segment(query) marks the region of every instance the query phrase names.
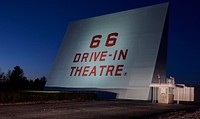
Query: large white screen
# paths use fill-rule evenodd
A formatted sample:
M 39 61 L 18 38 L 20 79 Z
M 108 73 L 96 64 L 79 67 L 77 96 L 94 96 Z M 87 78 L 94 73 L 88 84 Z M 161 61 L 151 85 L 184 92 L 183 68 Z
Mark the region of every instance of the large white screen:
M 163 30 L 168 7 L 168 3 L 161 4 L 147 7 L 130 10 L 101 16 L 75 21 L 70 23 L 55 62 L 48 78 L 47 86 L 82 88 L 131 88 L 144 87 L 148 88 L 152 80 L 160 44 Z

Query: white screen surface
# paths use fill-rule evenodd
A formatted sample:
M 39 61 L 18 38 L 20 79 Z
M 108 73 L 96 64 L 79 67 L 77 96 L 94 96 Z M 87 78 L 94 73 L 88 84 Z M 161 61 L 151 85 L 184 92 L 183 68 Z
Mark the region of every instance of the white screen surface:
M 124 89 L 142 87 L 148 87 L 152 80 L 160 44 L 165 21 L 168 5 L 167 3 L 157 5 L 130 10 L 101 16 L 75 21 L 70 23 L 62 44 L 58 54 L 55 62 L 48 78 L 47 86 L 61 87 L 76 88 L 122 88 Z

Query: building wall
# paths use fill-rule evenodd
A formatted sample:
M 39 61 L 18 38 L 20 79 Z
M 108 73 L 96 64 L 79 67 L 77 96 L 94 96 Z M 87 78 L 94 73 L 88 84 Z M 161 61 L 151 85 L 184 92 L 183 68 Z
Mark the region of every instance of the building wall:
M 176 100 L 183 101 L 194 101 L 194 89 L 196 88 L 192 87 L 188 87 L 184 85 L 182 86 L 184 87 L 176 87 L 174 90 L 174 100 L 175 100 L 178 101 Z

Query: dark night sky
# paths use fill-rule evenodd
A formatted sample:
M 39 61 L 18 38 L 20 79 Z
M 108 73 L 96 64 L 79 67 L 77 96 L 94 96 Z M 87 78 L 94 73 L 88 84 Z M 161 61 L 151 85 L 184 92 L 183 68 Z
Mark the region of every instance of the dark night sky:
M 32 79 L 43 76 L 47 76 L 52 66 L 68 25 L 69 21 L 77 20 L 100 15 L 127 10 L 159 3 L 165 2 L 168 0 L 0 0 L 0 68 L 2 72 L 6 72 L 10 69 L 13 69 L 14 66 L 19 65 L 24 70 L 25 76 Z M 200 5 L 199 0 L 169 0 L 170 5 L 169 18 L 169 29 L 168 52 L 167 75 L 173 75 L 177 83 L 200 84 L 200 45 Z

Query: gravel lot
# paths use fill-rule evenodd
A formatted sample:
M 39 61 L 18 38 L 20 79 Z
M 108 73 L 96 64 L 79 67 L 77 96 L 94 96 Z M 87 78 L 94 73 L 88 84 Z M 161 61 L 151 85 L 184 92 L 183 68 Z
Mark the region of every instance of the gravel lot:
M 159 115 L 158 115 L 151 119 L 200 119 L 200 108 L 196 108 L 198 109 L 185 110 L 181 111 L 170 112 L 165 114 Z
M 123 100 L 106 100 L 108 101 L 102 100 L 97 101 L 75 102 L 60 102 L 33 104 L 18 104 L 0 105 L 0 119 L 130 119 L 137 118 L 146 119 L 160 119 L 165 118 L 172 119 L 179 118 L 181 119 L 186 118 L 184 119 L 194 118 L 199 119 L 200 117 L 200 111 L 199 106 L 190 104 L 189 105 L 183 104 L 154 104 L 150 102 L 143 101 Z

